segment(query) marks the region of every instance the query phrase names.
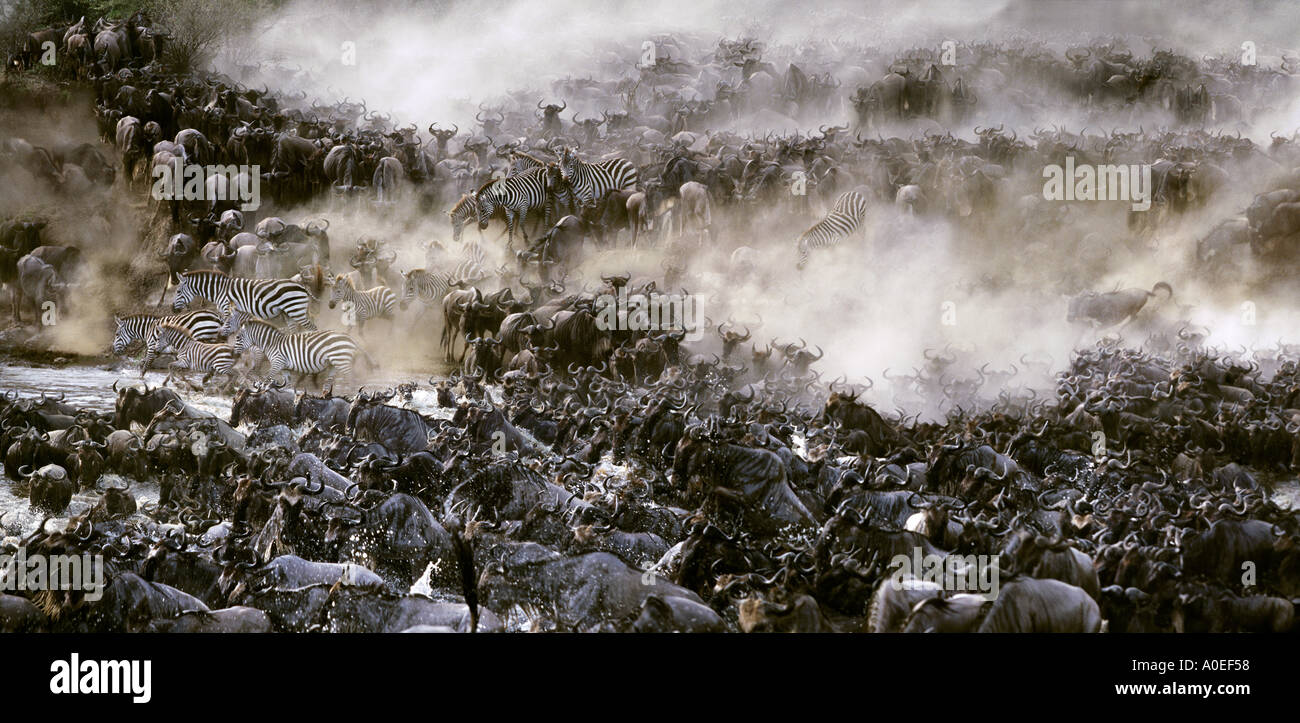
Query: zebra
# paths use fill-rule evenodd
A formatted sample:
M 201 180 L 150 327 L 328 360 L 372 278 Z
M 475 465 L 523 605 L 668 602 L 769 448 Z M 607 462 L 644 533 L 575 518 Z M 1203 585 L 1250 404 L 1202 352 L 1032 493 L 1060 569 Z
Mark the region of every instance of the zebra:
M 516 150 L 510 154 L 510 175 L 514 175 L 533 168 L 547 168 L 550 164 L 528 153 Z
M 286 384 L 290 370 L 302 375 L 328 372 L 322 391 L 326 394 L 332 394 L 335 377 L 349 378 L 351 374 L 356 355 L 363 354 L 371 370 L 377 367 L 373 359 L 347 334 L 329 331 L 313 331 L 295 334 L 285 334 L 264 319 L 250 317 L 241 319 L 234 343 L 234 352 L 238 355 L 250 350 L 259 350 L 271 364 L 263 382 L 271 383 L 283 373 Z
M 351 277 L 340 274 L 335 277 L 329 305 L 332 310 L 340 301 L 344 303 L 345 312 L 351 311 L 359 333 L 362 333 L 365 321 L 375 318 L 387 318 L 391 319 L 398 300 L 396 294 L 388 287 L 380 286 L 364 291 L 358 291 Z M 348 304 L 352 305 L 349 310 Z
M 452 288 L 461 288 L 469 282 L 452 274 L 441 272 L 431 272 L 425 269 L 414 269 L 403 274 L 405 280 L 399 306 L 405 310 L 417 296 L 424 307 L 420 316 L 427 311 L 429 307 L 440 306 L 444 297 Z
M 799 236 L 797 243 L 798 260 L 796 268 L 803 269 L 808 261 L 810 249 L 836 245 L 841 240 L 857 231 L 867 213 L 867 201 L 860 193 L 850 191 L 840 195 L 827 215 Z
M 474 194 L 466 193 L 457 201 L 447 213 L 452 225 L 452 239 L 456 242 L 460 242 L 463 229 L 466 223 L 471 219 L 477 221 L 478 215 L 478 205 Z M 480 226 L 479 231 L 480 242 L 482 239 L 482 229 Z
M 198 387 L 181 377 L 191 388 L 198 389 L 216 374 L 226 375 L 228 384 L 234 380 L 233 372 L 238 354 L 232 345 L 221 343 L 208 343 L 197 341 L 186 328 L 168 323 L 159 323 L 156 328 L 156 334 L 150 339 L 141 373 L 142 378 L 149 364 L 163 351 L 170 349 L 175 351 L 177 358 L 170 366 L 164 385 L 171 381 L 182 370 L 204 371 L 204 375 Z
M 611 190 L 635 190 L 638 180 L 637 169 L 632 163 L 622 158 L 618 158 L 592 163 L 586 163 L 577 157 L 576 151 L 567 147 L 562 149 L 559 164 L 562 179 L 569 185 L 577 202 L 584 206 L 593 206 Z
M 284 314 L 292 331 L 300 326 L 311 331 L 316 328 L 307 311 L 313 299 L 307 288 L 301 284 L 285 279 L 263 279 L 233 278 L 221 271 L 199 270 L 181 274 L 173 302 L 174 310 L 180 311 L 198 299 L 206 299 L 221 308 L 232 306 L 253 316 L 272 319 Z
M 450 275 L 458 282 L 473 283 L 491 277 L 492 273 L 486 265 L 486 257 L 480 243 L 469 243 L 463 251 L 463 258 L 454 268 Z
M 175 315 L 160 316 L 144 314 L 121 317 L 114 317 L 116 328 L 113 344 L 113 352 L 119 355 L 124 354 L 136 341 L 143 341 L 148 345 L 161 323 L 168 323 L 187 329 L 197 341 L 214 342 L 220 339 L 221 318 L 217 313 L 207 310 L 199 310 Z
M 535 168 L 541 168 L 546 175 L 547 199 L 543 224 L 548 227 L 552 225 L 552 221 L 576 212 L 571 186 L 565 181 L 557 163 L 549 163 L 530 154 L 520 151 L 514 151 L 511 155 L 511 175 Z
M 544 222 L 548 197 L 547 188 L 547 176 L 545 167 L 534 167 L 499 180 L 488 181 L 475 193 L 480 231 L 485 228 L 498 207 L 503 209 L 506 216 L 508 239 L 507 248 L 513 248 L 513 237 L 517 226 L 526 244 L 528 240 L 525 224 L 528 212 L 542 212 Z

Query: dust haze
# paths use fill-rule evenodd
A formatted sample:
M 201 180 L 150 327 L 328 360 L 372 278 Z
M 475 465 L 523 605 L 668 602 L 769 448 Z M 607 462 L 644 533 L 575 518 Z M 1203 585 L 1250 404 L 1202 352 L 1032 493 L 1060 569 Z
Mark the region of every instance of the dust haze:
M 820 197 L 800 216 L 756 210 L 745 222 L 715 207 L 716 241 L 685 236 L 638 248 L 588 248 L 566 282 L 569 291 L 597 288 L 602 272 L 659 278 L 673 265 L 684 267 L 678 286 L 697 296 L 710 325 L 729 320 L 754 329 L 754 343 L 805 341 L 824 350 L 823 377 L 875 383 L 867 397 L 889 409 L 904 400 L 883 376 L 910 373 L 926 364 L 926 352 L 958 353 L 964 369 L 997 370 L 1039 359 L 1037 378 L 1017 377 L 1017 384 L 1046 388 L 1075 348 L 1094 344 L 1101 335 L 1136 345 L 1151 328 L 1201 329 L 1214 344 L 1241 351 L 1296 339 L 1293 285 L 1251 281 L 1265 271 L 1246 262 L 1237 276 L 1210 278 L 1196 259 L 1196 243 L 1221 221 L 1237 215 L 1271 180 L 1271 170 L 1248 159 L 1226 170 L 1233 182 L 1209 204 L 1161 224 L 1150 240 L 1133 241 L 1119 206 L 1075 204 L 1062 234 L 1027 238 L 1026 216 L 1048 211 L 1030 201 L 1041 184 L 1041 167 L 1008 168 L 1009 189 L 975 235 L 942 218 L 912 216 L 885 202 L 871 208 L 865 238 L 821 253 L 802 271 L 794 270 L 794 239 L 829 208 Z M 712 55 L 720 39 L 755 38 L 778 70 L 795 61 L 843 81 L 827 116 L 795 118 L 778 108 L 759 109 L 716 129 L 756 134 L 813 133 L 823 124 L 852 124 L 848 95 L 887 72 L 888 56 L 911 47 L 933 48 L 948 38 L 969 43 L 1032 39 L 1055 51 L 1099 37 L 1121 38 L 1136 57 L 1167 48 L 1195 57 L 1239 54 L 1242 41 L 1255 42 L 1261 66 L 1277 65 L 1300 30 L 1300 7 L 1260 2 L 1229 7 L 1160 2 L 1081 3 L 1055 2 L 817 3 L 696 1 L 587 3 L 567 2 L 382 3 L 293 2 L 223 44 L 211 64 L 246 86 L 307 95 L 297 106 L 364 100 L 368 111 L 389 115 L 396 126 L 460 125 L 453 150 L 475 129 L 479 108 L 566 101 L 564 121 L 614 110 L 607 101 L 556 90 L 568 78 L 607 80 L 632 76 L 649 40 L 660 57 L 693 61 Z M 0 213 L 41 210 L 51 217 L 52 238 L 88 248 L 95 270 L 85 276 L 73 313 L 52 332 L 56 345 L 82 354 L 101 350 L 110 338 L 110 314 L 141 309 L 137 291 L 117 284 L 111 270 L 159 268 L 131 254 L 143 240 L 162 248 L 150 225 L 130 226 L 118 190 L 79 209 L 25 190 L 19 177 L 1 177 Z M 360 238 L 380 239 L 396 251 L 401 270 L 424 266 L 426 245 L 436 243 L 458 254 L 443 207 L 423 209 L 413 199 L 383 210 L 352 200 L 329 199 L 283 211 L 269 204 L 257 216 L 281 215 L 291 223 L 329 217 L 335 272 L 346 271 L 346 259 Z M 1149 288 L 1162 280 L 1173 286 L 1173 299 L 1154 299 L 1139 324 L 1102 333 L 1065 323 L 1067 297 L 1087 289 Z M 1000 123 L 1024 137 L 1048 126 L 1093 133 L 1168 125 L 1158 114 L 1134 113 L 1102 129 L 1083 113 L 1015 118 L 999 94 L 1020 91 L 994 88 L 953 136 L 975 140 L 974 127 Z M 436 354 L 437 322 L 431 312 L 411 334 L 403 327 L 415 310 L 390 329 L 378 328 L 364 340 L 391 373 L 428 366 Z M 1266 147 L 1272 130 L 1287 135 L 1300 125 L 1299 99 L 1282 97 L 1247 119 L 1209 127 L 1209 131 L 1243 135 Z M 46 144 L 61 136 L 93 141 L 93 119 L 81 116 L 10 126 L 4 132 Z M 511 267 L 514 260 L 496 223 L 481 235 L 489 268 Z M 731 253 L 742 245 L 756 249 L 758 262 L 738 273 Z M 893 130 L 902 138 L 922 138 L 928 127 L 912 123 Z M 868 47 L 886 60 L 861 62 Z M 929 415 L 948 411 L 915 399 Z M 323 308 L 322 328 L 338 323 Z M 342 61 L 348 48 L 355 49 L 355 65 Z M 159 291 L 156 283 L 144 297 L 152 304 Z M 480 238 L 471 227 L 464 240 Z

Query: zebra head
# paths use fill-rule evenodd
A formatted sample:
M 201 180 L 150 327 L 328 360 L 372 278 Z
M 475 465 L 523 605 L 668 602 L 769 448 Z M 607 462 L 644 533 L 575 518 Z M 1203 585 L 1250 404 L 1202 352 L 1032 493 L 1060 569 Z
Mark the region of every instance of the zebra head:
M 119 318 L 115 316 L 114 321 L 116 325 L 116 329 L 113 342 L 113 352 L 118 355 L 123 354 L 137 337 L 137 335 L 128 323 L 128 320 Z
M 237 309 L 232 302 L 228 300 L 222 307 L 221 311 L 223 320 L 218 333 L 224 337 L 228 337 L 238 332 L 242 327 L 245 316 L 244 312 Z
M 462 216 L 452 215 L 449 211 L 449 214 L 452 226 L 452 241 L 459 243 L 464 226 L 464 219 Z
M 194 277 L 187 274 L 181 274 L 178 278 L 178 282 L 175 293 L 172 306 L 173 311 L 181 311 L 185 309 L 196 300 L 199 296 Z
M 417 269 L 401 273 L 404 279 L 403 288 L 399 302 L 400 309 L 406 309 L 414 299 L 419 281 L 419 275 L 423 273 L 423 269 Z
M 347 293 L 347 288 L 352 286 L 351 280 L 344 275 L 340 274 L 333 279 L 331 295 L 328 305 L 331 309 L 335 308 L 338 302 L 345 300 Z
M 572 183 L 572 179 L 578 158 L 575 151 L 567 146 L 561 149 L 559 157 L 559 168 L 562 179 L 567 183 Z
M 236 333 L 232 345 L 233 354 L 237 357 L 242 356 L 245 352 L 254 346 L 250 338 L 247 326 L 241 326 Z
M 461 239 L 461 235 L 467 219 L 470 215 L 475 213 L 475 194 L 465 193 L 447 213 L 452 225 L 452 241 L 459 243 Z
M 496 181 L 491 181 L 479 190 L 476 196 L 478 226 L 480 230 L 486 229 L 491 218 L 496 210 L 498 200 L 493 189 Z

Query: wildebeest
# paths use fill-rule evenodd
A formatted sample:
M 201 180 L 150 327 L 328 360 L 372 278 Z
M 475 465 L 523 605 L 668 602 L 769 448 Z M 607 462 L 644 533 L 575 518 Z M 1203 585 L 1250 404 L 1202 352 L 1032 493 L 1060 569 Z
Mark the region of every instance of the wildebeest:
M 1087 292 L 1070 299 L 1067 321 L 1072 323 L 1076 322 L 1089 324 L 1098 328 L 1107 328 L 1132 319 L 1141 311 L 1149 299 L 1155 297 L 1157 292 L 1163 289 L 1167 294 L 1167 298 L 1172 298 L 1172 288 L 1165 282 L 1157 282 L 1150 291 L 1133 288 L 1103 293 Z

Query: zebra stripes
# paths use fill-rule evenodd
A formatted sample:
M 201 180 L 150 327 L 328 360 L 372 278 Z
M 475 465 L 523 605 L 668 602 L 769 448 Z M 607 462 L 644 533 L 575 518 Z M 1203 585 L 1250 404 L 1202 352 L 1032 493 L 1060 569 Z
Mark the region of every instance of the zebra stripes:
M 336 377 L 348 378 L 351 374 L 356 355 L 363 354 L 373 369 L 373 360 L 346 334 L 328 331 L 314 331 L 295 334 L 285 334 L 263 319 L 247 318 L 241 320 L 234 344 L 234 352 L 239 355 L 249 350 L 260 350 L 271 365 L 263 381 L 270 382 L 284 373 L 286 384 L 289 371 L 312 375 L 329 372 L 322 390 L 331 394 Z
M 582 162 L 573 149 L 565 148 L 561 152 L 559 164 L 562 178 L 570 186 L 577 201 L 584 206 L 593 205 L 611 190 L 634 190 L 637 184 L 638 176 L 636 167 L 627 160 L 619 158 L 593 163 Z
M 263 279 L 233 278 L 220 271 L 202 270 L 186 272 L 180 275 L 173 303 L 173 310 L 182 310 L 198 299 L 208 300 L 223 309 L 227 303 L 251 316 L 272 319 L 282 315 L 286 317 L 291 328 L 316 329 L 308 313 L 312 297 L 304 285 L 284 279 Z
M 474 194 L 465 193 L 447 213 L 452 225 L 452 237 L 454 242 L 460 242 L 464 225 L 471 219 L 478 221 L 478 207 Z
M 113 350 L 115 354 L 124 354 L 136 341 L 144 341 L 148 346 L 161 323 L 171 324 L 187 330 L 195 340 L 205 342 L 214 342 L 220 339 L 221 317 L 216 313 L 205 309 L 175 315 L 161 316 L 144 314 L 115 318 L 117 327 L 114 335 Z
M 511 160 L 510 170 L 512 175 L 534 168 L 544 168 L 548 166 L 548 163 L 536 157 L 521 151 L 513 151 L 510 156 Z
M 364 291 L 357 290 L 351 277 L 340 274 L 335 278 L 329 304 L 329 308 L 334 308 L 340 302 L 352 304 L 351 311 L 359 332 L 363 329 L 364 323 L 370 319 L 384 317 L 391 318 L 398 301 L 397 295 L 388 287 L 380 286 Z
M 502 179 L 486 183 L 475 194 L 480 229 L 485 228 L 498 208 L 504 210 L 506 216 L 509 248 L 513 246 L 513 236 L 517 226 L 527 243 L 528 239 L 524 224 L 528 213 L 534 211 L 546 213 L 548 196 L 547 189 L 547 173 L 545 167 L 533 167 Z
M 452 287 L 461 284 L 453 274 L 437 272 L 431 272 L 424 269 L 415 269 L 405 274 L 405 281 L 400 303 L 402 308 L 406 308 L 417 296 L 422 304 L 427 307 L 440 306 L 443 299 Z
M 811 249 L 836 245 L 844 238 L 854 233 L 859 227 L 867 213 L 867 200 L 858 193 L 850 191 L 840 195 L 837 199 L 832 209 L 826 216 L 800 235 L 797 242 L 798 261 L 796 266 L 802 270 L 807 263 Z
M 576 211 L 572 189 L 565 179 L 557 163 L 549 163 L 527 153 L 515 150 L 511 155 L 511 175 L 535 168 L 545 169 L 547 198 L 543 223 L 548 228 L 553 221 Z
M 158 354 L 169 349 L 173 350 L 177 356 L 177 360 L 171 364 L 170 370 L 164 383 L 171 380 L 178 371 L 185 369 L 205 372 L 201 382 L 205 385 L 214 374 L 222 374 L 231 379 L 237 358 L 235 350 L 231 345 L 196 341 L 185 328 L 167 323 L 157 324 L 156 333 L 150 340 L 141 374 Z
M 454 286 L 458 282 L 471 283 L 485 279 L 491 276 L 492 272 L 487 268 L 485 255 L 480 244 L 476 243 L 470 243 L 465 246 L 462 261 L 456 265 L 450 275 Z

